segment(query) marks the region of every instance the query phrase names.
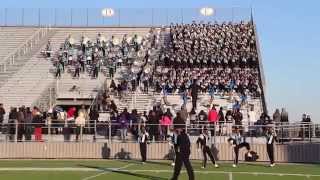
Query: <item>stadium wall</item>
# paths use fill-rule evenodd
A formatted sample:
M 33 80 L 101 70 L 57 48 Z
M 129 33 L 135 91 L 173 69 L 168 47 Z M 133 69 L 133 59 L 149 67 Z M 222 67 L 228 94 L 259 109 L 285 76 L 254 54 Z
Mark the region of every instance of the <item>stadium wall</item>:
M 15 159 L 19 158 L 30 159 L 36 158 L 41 159 L 119 159 L 140 159 L 139 144 L 137 143 L 74 143 L 39 143 L 31 142 L 29 143 L 0 143 L 0 158 L 5 159 Z M 295 144 L 275 145 L 275 157 L 277 162 L 295 162 L 316 163 L 320 163 L 320 144 L 315 144 L 312 143 L 308 144 Z M 148 159 L 161 160 L 171 158 L 170 148 L 169 144 L 165 143 L 153 143 L 148 146 Z M 231 161 L 233 158 L 232 150 L 229 144 L 218 144 L 213 150 L 213 151 L 219 161 Z M 265 145 L 259 144 L 261 145 L 252 145 L 252 150 L 257 152 L 259 156 L 258 161 L 268 161 L 268 158 Z M 194 159 L 200 159 L 202 158 L 201 154 L 197 151 L 195 143 L 193 144 L 191 158 Z M 241 150 L 240 160 L 243 160 L 245 150 Z

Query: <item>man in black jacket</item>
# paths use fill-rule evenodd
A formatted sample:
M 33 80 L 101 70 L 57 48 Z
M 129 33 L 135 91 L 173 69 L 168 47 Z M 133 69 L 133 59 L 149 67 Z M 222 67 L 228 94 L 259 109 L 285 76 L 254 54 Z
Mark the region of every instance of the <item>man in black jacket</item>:
M 191 88 L 192 104 L 192 108 L 197 109 L 197 105 L 198 91 L 199 87 L 196 80 L 194 80 L 192 86 L 191 84 Z
M 4 118 L 5 112 L 6 114 L 4 107 L 3 109 L 3 105 L 1 102 L 0 107 L 0 132 L 2 129 L 2 125 Z
M 144 164 L 146 162 L 147 156 L 147 146 L 149 135 L 146 131 L 144 127 L 142 127 L 141 132 L 139 135 L 138 140 L 140 148 L 140 152 L 142 160 L 142 164 Z
M 180 133 L 179 134 L 177 138 L 177 147 L 175 164 L 174 169 L 174 174 L 171 180 L 177 180 L 181 170 L 183 163 L 188 173 L 189 180 L 194 180 L 194 174 L 193 169 L 190 162 L 189 158 L 190 154 L 190 142 L 189 138 L 184 129 L 179 129 L 176 131 Z

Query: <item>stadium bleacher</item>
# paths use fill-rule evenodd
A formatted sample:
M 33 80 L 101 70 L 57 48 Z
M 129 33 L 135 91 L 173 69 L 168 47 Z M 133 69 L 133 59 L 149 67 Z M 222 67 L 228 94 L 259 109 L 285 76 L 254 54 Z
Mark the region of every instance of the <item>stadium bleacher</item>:
M 97 96 L 105 90 L 104 84 L 110 85 L 110 79 L 108 76 L 108 64 L 104 67 L 105 72 L 100 74 L 99 78 L 95 79 L 91 79 L 91 74 L 85 73 L 81 73 L 80 78 L 73 78 L 73 73 L 63 73 L 60 78 L 54 78 L 55 67 L 60 47 L 62 47 L 66 40 L 73 41 L 72 43 L 78 46 L 82 37 L 95 42 L 99 33 L 106 39 L 110 39 L 112 35 L 119 40 L 126 34 L 131 37 L 137 35 L 144 38 L 150 30 L 150 28 L 109 28 L 52 28 L 50 37 L 43 38 L 41 47 L 37 47 L 36 53 L 27 61 L 25 66 L 11 78 L 0 90 L 3 97 L 3 103 L 8 113 L 10 107 L 18 107 L 22 105 L 29 106 L 36 105 L 36 103 L 47 90 L 50 87 L 55 89 L 55 96 L 53 100 L 57 105 L 76 105 L 85 104 L 93 106 L 90 101 L 95 100 Z M 153 53 L 149 56 L 149 60 L 144 57 L 136 57 L 131 62 L 125 63 L 118 67 L 114 79 L 117 84 L 124 80 L 127 82 L 126 96 L 121 99 L 117 95 L 109 94 L 118 107 L 119 114 L 125 107 L 130 111 L 137 109 L 139 113 L 148 112 L 152 107 L 160 104 L 165 108 L 170 108 L 174 114 L 180 109 L 181 103 L 181 98 L 179 93 L 167 95 L 166 102 L 163 101 L 164 94 L 158 94 L 154 85 L 150 84 L 150 89 L 148 93 L 143 91 L 143 84 L 142 80 L 136 91 L 132 91 L 132 80 L 137 83 L 137 72 L 132 72 L 137 66 L 135 65 L 140 63 L 140 70 L 143 78 L 149 78 L 153 76 L 153 80 L 160 72 L 154 70 L 162 63 L 162 54 L 166 52 L 171 52 L 170 48 L 173 42 L 170 37 L 170 27 L 165 29 L 155 28 L 157 38 L 159 39 L 159 45 L 154 49 L 150 49 Z M 206 89 L 201 95 L 199 99 L 197 113 L 203 110 L 207 112 L 209 107 L 213 105 L 220 107 L 224 107 L 225 111 L 231 108 L 236 99 L 240 102 L 240 96 L 227 94 L 215 94 L 214 102 L 210 103 L 210 97 Z M 259 98 L 249 98 L 246 105 L 241 107 L 241 111 L 244 116 L 244 122 L 249 120 L 246 117 L 250 106 L 254 105 L 257 116 L 259 116 L 263 109 L 262 104 L 263 97 Z M 52 57 L 42 56 L 40 52 L 44 52 L 48 40 L 50 40 Z M 45 111 L 53 107 L 49 104 L 41 108 Z M 186 111 L 191 112 L 191 106 L 188 102 Z M 141 62 L 147 62 L 147 66 L 141 67 Z M 85 103 L 80 99 L 89 99 L 89 103 Z M 65 69 L 68 72 L 67 68 L 72 69 L 72 65 Z M 43 100 L 49 102 L 49 97 Z M 212 26 L 211 28 L 217 28 Z

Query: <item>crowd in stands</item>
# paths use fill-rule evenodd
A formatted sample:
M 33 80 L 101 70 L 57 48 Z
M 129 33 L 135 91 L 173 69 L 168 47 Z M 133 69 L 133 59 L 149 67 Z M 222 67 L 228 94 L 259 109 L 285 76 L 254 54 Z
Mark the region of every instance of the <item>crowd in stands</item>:
M 194 22 L 191 24 L 172 24 L 170 27 L 170 39 L 166 46 L 160 53 L 159 60 L 156 64 L 156 70 L 153 75 L 152 80 L 152 84 L 157 92 L 163 92 L 164 94 L 177 93 L 188 94 L 192 84 L 198 84 L 200 93 L 208 93 L 212 96 L 215 94 L 224 94 L 233 92 L 240 96 L 246 97 L 249 95 L 253 97 L 260 97 L 261 91 L 258 62 L 258 57 L 253 25 L 249 22 L 247 23 L 243 22 L 235 24 L 231 23 L 224 23 L 220 24 L 214 23 L 198 23 Z
M 193 80 L 197 80 L 197 82 L 200 87 L 200 92 L 205 93 L 213 94 L 220 93 L 225 93 L 234 91 L 240 94 L 249 94 L 253 96 L 260 96 L 261 91 L 259 84 L 259 73 L 257 69 L 225 68 L 215 68 L 212 67 L 208 68 L 164 68 L 161 72 L 156 74 L 153 80 L 156 85 L 156 91 L 159 92 L 163 89 L 169 93 L 173 93 L 177 92 L 181 93 L 188 89 L 191 85 Z
M 250 22 L 246 23 L 243 22 L 235 24 L 231 23 L 224 23 L 220 24 L 216 23 L 212 24 L 198 23 L 194 22 L 191 24 L 178 24 L 170 26 L 170 33 L 171 39 L 168 46 L 161 55 L 161 64 L 167 66 L 187 66 L 191 67 L 208 66 L 227 66 L 232 68 L 237 66 L 244 67 L 248 66 L 250 67 L 254 67 L 258 64 L 258 60 L 256 44 L 253 25 Z

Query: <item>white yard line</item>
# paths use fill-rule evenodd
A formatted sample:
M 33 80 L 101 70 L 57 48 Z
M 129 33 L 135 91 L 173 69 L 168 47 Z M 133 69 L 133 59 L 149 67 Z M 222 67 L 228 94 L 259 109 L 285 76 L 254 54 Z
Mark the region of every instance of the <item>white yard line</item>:
M 123 166 L 119 168 L 111 169 L 107 169 L 106 171 L 99 173 L 95 175 L 90 176 L 82 179 L 83 180 L 88 180 L 93 179 L 102 175 L 104 175 L 112 172 L 113 171 L 119 171 L 127 168 L 135 164 L 129 164 L 124 166 Z
M 49 168 L 33 167 L 25 167 L 27 168 L 21 167 L 16 168 L 12 167 L 3 167 L 5 168 L 0 168 L 0 171 L 92 171 L 96 172 L 99 171 L 103 171 L 102 169 L 88 168 L 81 168 L 69 167 L 53 168 Z M 107 169 L 106 167 L 105 169 Z
M 233 180 L 233 176 L 232 173 L 229 173 L 229 180 Z
M 164 170 L 138 169 L 126 170 L 124 169 L 136 164 L 128 164 L 128 165 L 120 167 L 121 168 L 103 168 L 99 169 L 93 168 L 79 168 L 71 167 L 51 168 L 31 167 L 23 168 L 25 167 L 14 168 L 16 167 L 4 167 L 0 168 L 0 172 L 3 171 L 63 171 L 67 172 L 68 171 L 89 172 L 102 172 L 99 174 L 106 173 L 112 173 L 113 171 L 124 172 L 145 172 L 166 173 L 170 173 L 174 171 L 172 170 Z M 231 174 L 229 173 L 236 174 L 240 174 L 257 175 L 261 175 L 282 176 L 289 176 L 316 177 L 320 177 L 320 174 L 308 174 L 288 173 L 273 173 L 261 172 L 257 172 L 233 171 L 235 172 L 229 171 L 202 171 L 196 170 L 195 173 L 204 174 Z M 185 169 L 184 171 L 183 169 L 182 173 L 186 173 Z

